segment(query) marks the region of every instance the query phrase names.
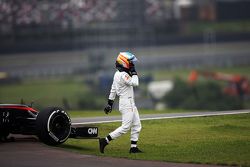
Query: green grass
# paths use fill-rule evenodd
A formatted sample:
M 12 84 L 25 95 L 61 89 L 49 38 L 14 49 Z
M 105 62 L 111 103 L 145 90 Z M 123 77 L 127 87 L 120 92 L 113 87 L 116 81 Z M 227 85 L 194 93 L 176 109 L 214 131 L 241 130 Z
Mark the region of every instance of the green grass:
M 129 133 L 111 142 L 111 144 L 106 147 L 105 154 L 99 154 L 98 140 L 86 140 L 70 139 L 64 144 L 60 146 L 68 150 L 85 154 L 89 154 L 101 156 L 121 157 L 126 158 L 133 159 L 152 160 L 172 162 L 191 163 L 212 164 L 246 166 L 250 166 L 250 114 L 245 114 L 241 115 L 208 117 L 192 118 L 170 119 L 160 120 L 142 121 L 142 125 L 143 127 L 138 145 L 145 153 L 132 155 L 128 153 L 130 146 Z M 102 137 L 106 136 L 110 131 L 112 131 L 120 125 L 120 123 L 99 124 L 99 135 Z
M 19 84 L 1 85 L 0 90 L 0 103 L 20 103 L 21 99 L 22 99 L 28 104 L 33 101 L 35 102 L 35 103 L 34 107 L 55 106 L 63 106 L 62 101 L 63 98 L 66 98 L 71 105 L 72 106 L 76 106 L 78 96 L 82 93 L 82 94 L 86 92 L 86 86 L 83 84 L 78 82 L 59 80 L 38 80 L 40 81 L 36 81 L 24 82 Z

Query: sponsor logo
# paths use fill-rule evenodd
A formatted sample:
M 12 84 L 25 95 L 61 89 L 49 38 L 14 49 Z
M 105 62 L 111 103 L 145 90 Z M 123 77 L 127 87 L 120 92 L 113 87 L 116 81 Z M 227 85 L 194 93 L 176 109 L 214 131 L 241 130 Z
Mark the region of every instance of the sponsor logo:
M 130 78 L 130 76 L 126 74 L 125 76 L 125 80 L 129 80 Z
M 8 112 L 3 112 L 2 115 L 2 123 L 9 123 L 10 122 L 9 117 L 10 117 L 10 113 Z
M 98 134 L 98 129 L 96 128 L 89 128 L 88 130 L 88 134 Z

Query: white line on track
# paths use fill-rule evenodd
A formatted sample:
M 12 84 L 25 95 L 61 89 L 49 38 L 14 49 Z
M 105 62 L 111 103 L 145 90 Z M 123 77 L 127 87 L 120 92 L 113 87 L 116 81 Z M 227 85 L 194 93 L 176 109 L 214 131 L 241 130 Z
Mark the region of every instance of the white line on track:
M 202 113 L 198 114 L 191 113 L 188 115 L 183 115 L 165 116 L 154 116 L 145 118 L 141 118 L 141 121 L 148 120 L 155 120 L 166 119 L 183 118 L 199 117 L 214 116 L 226 115 L 243 114 L 250 113 L 250 110 L 243 110 L 241 111 L 228 111 L 222 112 L 224 111 L 216 112 L 212 112 L 201 114 Z M 121 122 L 121 119 L 117 119 L 113 120 L 97 121 L 88 122 L 87 120 L 86 122 L 72 123 L 72 125 L 78 125 L 95 124 L 106 123 Z M 145 116 L 147 115 L 143 115 L 141 116 Z M 180 114 L 179 112 L 178 114 Z M 184 112 L 183 114 L 185 114 Z

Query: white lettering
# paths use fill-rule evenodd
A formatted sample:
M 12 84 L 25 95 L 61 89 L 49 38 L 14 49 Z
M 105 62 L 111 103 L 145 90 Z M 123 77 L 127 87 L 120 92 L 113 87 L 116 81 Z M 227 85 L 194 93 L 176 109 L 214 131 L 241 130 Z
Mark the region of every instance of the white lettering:
M 88 130 L 88 134 L 97 134 L 97 130 L 99 129 L 96 128 L 89 128 Z
M 8 123 L 9 121 L 9 116 L 10 116 L 9 112 L 3 112 L 2 115 L 3 115 L 2 122 L 4 123 Z

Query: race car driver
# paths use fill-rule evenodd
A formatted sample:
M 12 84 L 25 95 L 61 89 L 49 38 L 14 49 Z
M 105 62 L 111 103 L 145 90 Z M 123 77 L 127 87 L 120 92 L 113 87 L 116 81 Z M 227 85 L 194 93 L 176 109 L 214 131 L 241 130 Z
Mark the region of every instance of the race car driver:
M 111 140 L 113 140 L 126 133 L 131 129 L 131 147 L 128 153 L 141 153 L 142 151 L 137 147 L 137 143 L 141 129 L 141 123 L 139 115 L 134 99 L 134 92 L 133 87 L 137 86 L 139 85 L 139 81 L 137 73 L 135 69 L 134 62 L 138 60 L 132 53 L 128 52 L 120 52 L 116 60 L 116 68 L 117 70 L 114 75 L 113 81 L 110 92 L 107 105 L 104 109 L 104 112 L 107 114 L 111 112 L 115 97 L 119 95 L 119 110 L 122 115 L 122 125 L 112 132 L 108 134 L 106 138 L 102 138 L 99 140 L 100 152 L 104 154 L 104 148 L 109 144 Z

